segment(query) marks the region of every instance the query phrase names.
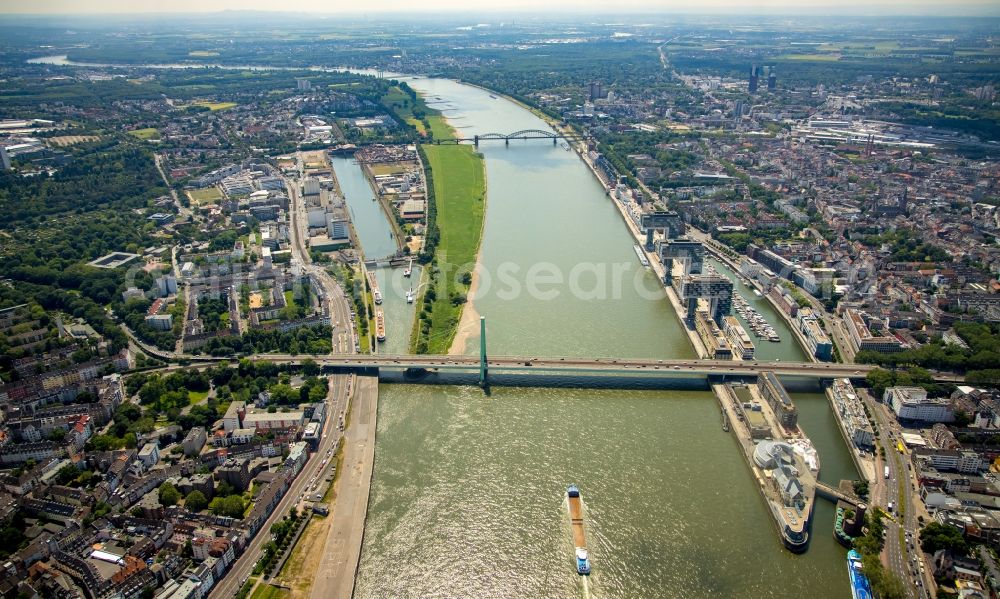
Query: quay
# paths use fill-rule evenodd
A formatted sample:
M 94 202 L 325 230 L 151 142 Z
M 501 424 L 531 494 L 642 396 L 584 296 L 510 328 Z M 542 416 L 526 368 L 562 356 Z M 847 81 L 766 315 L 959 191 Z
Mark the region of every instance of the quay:
M 314 599 L 349 599 L 352 595 L 363 542 L 374 461 L 378 395 L 378 380 L 370 376 L 357 377 L 357 387 L 348 412 L 351 422 L 344 435 L 341 471 L 334 490 L 336 498 L 331 515 L 332 522 L 323 546 L 320 566 L 317 570 L 310 596 Z
M 797 425 L 797 415 L 785 391 L 769 372 L 760 376 L 760 385 L 712 385 L 712 389 L 731 424 L 745 460 L 756 481 L 760 493 L 771 513 L 784 547 L 793 552 L 805 551 L 809 542 L 811 520 L 817 489 L 819 462 L 811 443 Z

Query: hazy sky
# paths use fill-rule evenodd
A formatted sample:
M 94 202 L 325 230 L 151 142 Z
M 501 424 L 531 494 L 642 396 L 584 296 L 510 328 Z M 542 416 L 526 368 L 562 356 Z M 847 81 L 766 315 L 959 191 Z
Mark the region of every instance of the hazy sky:
M 15 13 L 124 13 L 147 12 L 206 12 L 226 10 L 268 10 L 341 13 L 374 13 L 388 11 L 513 11 L 552 12 L 580 11 L 597 12 L 628 11 L 702 13 L 737 12 L 742 13 L 879 14 L 919 14 L 942 15 L 969 14 L 1000 14 L 1000 0 L 818 0 L 620 0 L 612 2 L 601 0 L 422 0 L 298 0 L 288 3 L 275 0 L 130 0 L 0 0 L 0 12 Z

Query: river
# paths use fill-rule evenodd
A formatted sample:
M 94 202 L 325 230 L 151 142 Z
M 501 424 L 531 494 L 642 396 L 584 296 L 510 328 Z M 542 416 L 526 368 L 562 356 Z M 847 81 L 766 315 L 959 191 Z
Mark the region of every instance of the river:
M 363 598 L 400 597 L 848 597 L 849 591 L 843 549 L 832 540 L 833 505 L 818 500 L 809 552 L 795 556 L 782 548 L 774 524 L 731 435 L 721 432 L 719 407 L 709 391 L 669 391 L 496 388 L 488 398 L 476 387 L 380 386 L 375 469 L 355 596 Z M 482 145 L 488 176 L 488 204 L 481 258 L 484 273 L 472 306 L 487 318 L 490 351 L 496 354 L 691 357 L 694 353 L 653 275 L 639 266 L 622 219 L 583 163 L 572 153 L 542 140 Z M 463 134 L 549 129 L 542 121 L 519 106 L 478 89 L 450 81 L 412 78 L 410 84 L 429 98 Z M 830 483 L 857 476 L 824 396 L 818 393 L 793 393 L 803 429 L 812 437 L 822 459 L 821 479 Z M 571 562 L 571 536 L 562 496 L 568 483 L 579 483 L 586 505 L 594 574 L 587 580 L 576 575 Z M 759 348 L 762 359 L 799 359 L 801 352 L 774 314 L 765 313 L 784 341 Z M 348 198 L 355 217 L 377 219 Z M 355 224 L 367 252 L 366 225 Z M 401 328 L 413 313 L 403 305 Z
M 849 594 L 843 549 L 832 540 L 833 505 L 819 501 L 812 542 L 806 555 L 792 555 L 781 547 L 775 527 L 731 436 L 721 431 L 718 405 L 709 391 L 647 391 L 496 388 L 488 398 L 477 388 L 388 385 L 381 387 L 375 471 L 356 595 L 362 598 L 444 596 L 469 597 L 783 597 L 800 594 L 838 598 Z M 480 286 L 472 300 L 475 310 L 488 318 L 488 349 L 495 354 L 690 357 L 695 354 L 653 274 L 638 265 L 626 227 L 600 185 L 574 153 L 540 140 L 480 144 L 487 168 L 488 202 L 481 257 Z M 479 89 L 450 81 L 416 78 L 409 81 L 465 135 L 549 128 L 529 111 Z M 821 478 L 831 483 L 856 476 L 823 394 L 796 394 L 803 428 L 814 437 L 823 462 Z M 594 572 L 586 582 L 575 574 L 563 493 L 568 483 L 579 483 L 586 501 Z M 802 360 L 803 354 L 782 322 L 748 290 L 737 288 L 777 326 L 783 343 L 762 342 L 762 359 Z M 532 272 L 549 275 L 532 289 Z

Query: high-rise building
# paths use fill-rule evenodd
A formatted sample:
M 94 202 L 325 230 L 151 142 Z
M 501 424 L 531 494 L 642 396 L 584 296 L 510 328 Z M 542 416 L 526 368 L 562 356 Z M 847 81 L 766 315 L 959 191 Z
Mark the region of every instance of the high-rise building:
M 767 87 L 768 91 L 776 91 L 776 77 L 775 68 L 771 65 L 768 70 Z
M 311 90 L 311 82 L 309 79 L 301 78 L 296 79 L 297 89 L 300 90 Z
M 752 94 L 758 90 L 759 82 L 760 68 L 755 64 L 751 66 L 750 72 L 749 83 L 748 89 Z
M 589 84 L 589 97 L 590 101 L 592 101 L 603 98 L 604 96 L 602 83 L 598 81 L 594 81 Z
M 10 158 L 5 146 L 0 142 L 0 167 L 5 171 L 11 169 L 11 165 Z
M 736 100 L 734 107 L 733 116 L 735 121 L 739 121 L 743 115 L 745 110 L 745 105 L 743 100 Z

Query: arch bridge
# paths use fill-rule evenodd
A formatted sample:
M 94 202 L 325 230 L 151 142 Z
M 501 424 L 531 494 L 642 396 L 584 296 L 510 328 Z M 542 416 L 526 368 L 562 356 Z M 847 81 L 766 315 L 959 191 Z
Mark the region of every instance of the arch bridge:
M 511 140 L 531 140 L 538 139 L 551 140 L 554 146 L 561 139 L 568 141 L 578 141 L 591 139 L 591 135 L 570 133 L 563 133 L 534 129 L 528 129 L 509 133 L 497 133 L 493 132 L 476 135 L 470 138 L 461 138 L 439 139 L 432 141 L 437 144 L 456 144 L 472 142 L 477 148 L 481 142 L 502 141 L 508 146 Z

